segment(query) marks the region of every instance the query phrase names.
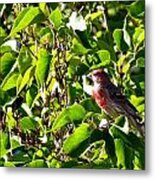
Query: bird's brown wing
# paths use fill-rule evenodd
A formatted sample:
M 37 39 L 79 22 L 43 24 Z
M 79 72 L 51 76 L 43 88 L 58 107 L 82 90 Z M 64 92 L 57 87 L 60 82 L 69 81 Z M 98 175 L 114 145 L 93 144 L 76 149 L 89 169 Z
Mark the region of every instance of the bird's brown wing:
M 115 84 L 110 83 L 109 86 L 108 85 L 110 99 L 113 99 L 113 103 L 114 103 L 119 112 L 119 113 L 123 114 L 127 116 L 132 116 L 132 117 L 141 121 L 141 119 L 138 114 L 138 111 L 136 109 L 127 99 L 121 92 L 119 88 L 114 85 Z
M 134 106 L 128 101 L 126 97 L 122 95 L 121 91 L 116 86 L 111 83 L 109 86 L 109 93 L 110 99 L 113 99 L 113 106 L 117 112 L 124 115 L 128 117 L 129 121 L 130 124 L 137 128 L 142 136 L 145 134 L 144 131 L 144 123 L 141 123 L 142 121 L 141 117 L 138 114 L 138 112 Z

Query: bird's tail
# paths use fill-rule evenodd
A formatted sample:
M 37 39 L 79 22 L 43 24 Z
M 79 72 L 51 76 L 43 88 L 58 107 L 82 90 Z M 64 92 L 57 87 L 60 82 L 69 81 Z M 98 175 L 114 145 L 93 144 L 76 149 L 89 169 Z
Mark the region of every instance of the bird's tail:
M 141 135 L 141 136 L 145 136 L 145 127 L 144 123 L 139 123 L 142 121 L 138 122 L 136 117 L 130 116 L 129 119 L 129 123 L 137 129 Z M 142 120 L 141 119 L 138 115 L 138 120 Z

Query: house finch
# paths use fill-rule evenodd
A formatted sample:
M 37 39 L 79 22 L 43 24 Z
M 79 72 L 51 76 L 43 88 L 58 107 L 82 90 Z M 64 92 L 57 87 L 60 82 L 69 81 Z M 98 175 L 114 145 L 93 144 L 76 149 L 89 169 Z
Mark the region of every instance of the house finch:
M 121 92 L 119 88 L 117 87 L 111 82 L 109 77 L 107 73 L 106 73 L 101 69 L 96 69 L 98 70 L 93 70 L 89 75 L 89 76 L 92 80 L 93 81 L 92 96 L 95 100 L 99 107 L 102 109 L 112 117 L 115 118 L 121 114 L 126 116 L 129 120 L 129 124 L 133 126 L 138 129 L 142 136 L 144 133 L 144 129 L 141 127 L 144 125 L 140 124 L 141 120 L 141 118 L 138 114 L 138 113 L 136 109 L 127 99 Z

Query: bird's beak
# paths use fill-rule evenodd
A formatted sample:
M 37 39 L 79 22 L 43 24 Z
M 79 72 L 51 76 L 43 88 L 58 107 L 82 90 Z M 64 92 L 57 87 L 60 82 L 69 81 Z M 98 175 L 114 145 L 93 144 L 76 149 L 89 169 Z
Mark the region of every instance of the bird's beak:
M 86 77 L 90 80 L 92 80 L 92 74 L 90 72 L 89 75 L 88 73 Z
M 87 82 L 89 82 L 89 84 L 93 84 L 92 73 L 90 73 L 86 75 Z

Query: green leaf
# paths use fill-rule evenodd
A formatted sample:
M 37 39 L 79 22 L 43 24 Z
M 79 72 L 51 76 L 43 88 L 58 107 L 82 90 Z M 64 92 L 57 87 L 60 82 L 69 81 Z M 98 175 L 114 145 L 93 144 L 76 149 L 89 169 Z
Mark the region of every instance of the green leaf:
M 77 122 L 81 121 L 84 117 L 86 113 L 85 109 L 80 105 L 79 104 L 75 104 L 63 110 L 62 112 L 54 122 L 52 128 L 53 131 L 57 130 L 69 123 L 73 122 Z
M 36 129 L 39 125 L 38 126 L 37 120 L 36 122 L 33 118 L 26 116 L 28 117 L 24 117 L 20 120 L 19 125 L 20 127 L 23 131 L 32 130 Z
M 84 99 L 80 104 L 84 107 L 86 111 L 91 112 L 99 113 L 102 111 L 100 109 L 92 98 L 86 98 L 88 99 Z
M 22 11 L 21 11 L 15 20 L 14 24 L 11 31 L 10 36 L 13 36 L 18 32 L 24 29 L 31 24 L 37 23 L 39 21 L 37 20 L 41 21 L 41 19 L 39 20 L 38 16 L 39 17 L 44 17 L 43 13 L 42 13 L 38 7 L 33 7 L 31 6 L 26 8 Z
M 12 48 L 8 45 L 2 45 L 1 47 L 0 45 L 0 50 L 1 54 L 12 52 Z
M 113 137 L 116 138 L 123 140 L 124 143 L 135 150 L 142 151 L 144 150 L 144 143 L 142 139 L 137 137 L 137 136 L 132 133 L 127 134 L 123 132 L 120 128 L 113 126 L 110 128 L 110 132 L 111 132 Z
M 7 115 L 6 120 L 8 128 L 11 129 L 16 126 L 17 123 L 13 116 L 13 114 L 10 110 L 8 113 L 7 111 Z
M 143 0 L 139 0 L 137 1 L 132 3 L 128 8 L 129 13 L 133 16 L 137 18 L 140 17 L 141 17 L 141 14 L 142 16 L 145 10 L 145 1 Z
M 17 148 L 21 147 L 21 140 L 19 136 L 15 136 L 15 135 L 11 137 L 11 149 L 13 150 Z
M 136 49 L 137 49 L 138 46 L 144 41 L 145 37 L 145 32 L 143 28 L 139 27 L 138 26 L 135 30 L 135 32 L 133 36 L 133 42 Z
M 27 163 L 26 167 L 37 168 L 41 168 L 48 167 L 46 162 L 44 160 L 40 159 L 35 159 L 37 160 L 34 160 L 28 164 Z
M 123 30 L 123 37 L 125 42 L 128 46 L 129 48 L 131 45 L 131 39 L 128 32 L 124 29 Z
M 72 47 L 71 48 L 73 53 L 77 54 L 78 55 L 82 55 L 87 54 L 89 50 L 84 47 L 80 42 L 81 41 L 78 41 L 75 37 L 72 41 Z
M 61 162 L 60 161 L 56 159 L 52 159 L 52 160 L 49 165 L 50 168 L 60 168 L 61 166 Z
M 121 139 L 117 139 L 113 140 L 115 141 L 115 147 L 117 159 L 117 166 L 122 169 L 122 168 L 125 169 L 133 169 L 134 152 L 134 150 L 127 146 L 125 144 Z
M 7 161 L 7 162 L 4 163 L 4 167 L 16 167 L 14 163 L 12 162 Z
M 131 103 L 136 107 L 137 107 L 142 104 L 144 104 L 145 100 L 146 99 L 142 96 L 138 97 L 134 95 L 131 95 L 130 100 L 131 98 Z
M 0 37 L 6 37 L 7 35 L 5 31 L 1 26 L 0 28 Z
M 97 51 L 97 54 L 103 66 L 104 65 L 105 66 L 109 64 L 111 59 L 109 51 L 105 50 L 101 50 Z
M 129 71 L 130 65 L 130 64 L 126 56 L 127 55 L 122 55 L 118 61 L 117 63 L 119 72 L 121 72 L 125 74 Z
M 78 121 L 83 119 L 86 113 L 85 109 L 80 105 L 79 104 L 75 104 L 71 106 L 70 106 L 68 110 L 70 119 L 73 121 Z
M 120 169 L 122 166 L 124 170 L 125 168 L 125 149 L 123 141 L 120 139 L 115 139 L 114 143 L 115 141 L 115 145 L 117 160 L 117 165 Z
M 37 89 L 38 88 L 32 85 L 30 88 L 30 90 L 29 88 L 26 94 L 26 102 L 29 107 L 31 107 L 34 101 L 36 96 L 37 96 L 37 91 L 38 93 Z
M 0 89 L 0 107 L 5 105 L 10 99 L 10 98 L 7 93 L 6 91 L 2 90 L 1 86 Z
M 139 67 L 145 67 L 145 61 L 144 57 L 138 57 L 140 58 L 136 59 L 137 65 Z
M 124 36 L 124 31 L 121 29 L 115 29 L 113 33 L 113 37 L 115 42 L 118 49 L 118 50 L 123 51 L 127 51 L 129 47 L 127 43 L 126 42 L 127 41 L 129 43 L 127 39 L 126 40 L 125 42 Z
M 58 9 L 60 8 L 56 8 L 55 10 L 51 12 L 50 18 L 55 28 L 58 29 L 62 23 L 62 15 L 60 10 Z
M 13 72 L 8 75 L 10 76 L 6 76 L 6 77 L 3 81 L 1 86 L 4 91 L 10 90 L 11 89 L 17 86 L 16 85 L 16 84 L 19 74 L 18 72 Z
M 35 75 L 38 85 L 40 88 L 43 84 L 44 83 L 45 83 L 47 78 L 50 66 L 51 58 L 52 58 L 49 52 L 45 49 L 40 49 L 38 53 L 38 59 L 36 68 Z
M 130 73 L 130 77 L 132 81 L 137 83 L 142 82 L 144 82 L 145 78 L 145 68 L 136 66 L 133 66 L 131 69 Z
M 73 152 L 72 151 L 76 150 L 82 142 L 89 138 L 92 132 L 92 131 L 89 126 L 88 124 L 84 123 L 79 126 L 79 127 L 75 129 L 74 133 L 67 138 L 64 142 L 63 148 L 65 152 L 65 153 L 69 154 Z
M 106 50 L 110 52 L 111 59 L 115 61 L 116 59 L 116 55 L 113 47 L 105 40 L 101 40 L 99 39 L 97 43 L 98 48 L 102 50 L 102 49 Z
M 8 73 L 9 73 L 12 68 L 14 63 L 15 63 L 15 58 L 12 53 L 8 52 L 4 54 L 0 59 L 0 75 L 1 73 L 4 78 Z
M 54 34 L 52 30 L 50 28 L 46 27 L 44 29 L 43 27 L 39 33 L 40 36 L 40 40 L 41 44 L 49 44 L 53 45 L 54 43 Z
M 47 7 L 45 2 L 40 2 L 39 5 L 40 10 L 44 13 L 45 16 L 48 16 L 49 13 L 48 12 Z
M 91 20 L 92 21 L 93 21 L 97 18 L 103 15 L 103 11 L 98 11 L 87 15 L 85 18 L 86 20 L 90 18 Z
M 0 29 L 0 45 L 3 44 L 4 40 L 7 35 L 5 31 L 1 26 Z
M 9 137 L 7 133 L 5 133 L 0 130 L 0 158 L 1 158 L 7 154 L 8 150 L 10 147 Z
M 23 46 L 20 50 L 20 52 L 17 60 L 18 62 L 18 64 L 19 70 L 22 75 L 23 76 L 26 70 L 30 67 L 32 62 L 32 58 L 31 58 L 30 54 L 25 46 Z
M 21 80 L 21 82 L 19 86 L 19 89 L 17 86 L 18 92 L 19 94 L 23 88 L 27 85 L 28 85 L 30 81 L 33 76 L 34 72 L 34 67 L 32 66 L 29 68 L 28 68 L 23 77 Z
M 137 170 L 145 170 L 145 151 L 141 152 L 137 152 L 139 151 L 135 152 L 134 165 L 134 169 Z

